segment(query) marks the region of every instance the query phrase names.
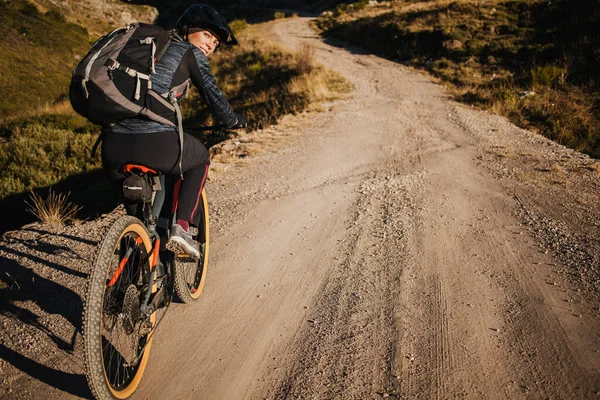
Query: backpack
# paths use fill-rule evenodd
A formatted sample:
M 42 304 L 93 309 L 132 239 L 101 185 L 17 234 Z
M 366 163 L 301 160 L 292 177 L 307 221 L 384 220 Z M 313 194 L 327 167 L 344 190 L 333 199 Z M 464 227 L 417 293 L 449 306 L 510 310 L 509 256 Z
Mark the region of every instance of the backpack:
M 158 26 L 144 23 L 133 23 L 127 27 L 118 29 L 98 39 L 87 54 L 74 69 L 69 89 L 70 100 L 74 110 L 95 124 L 104 126 L 129 118 L 141 115 L 160 123 L 175 126 L 180 114 L 179 108 L 173 96 L 167 94 L 161 95 L 152 90 L 152 75 L 155 71 L 155 66 L 169 46 L 171 39 L 169 32 Z

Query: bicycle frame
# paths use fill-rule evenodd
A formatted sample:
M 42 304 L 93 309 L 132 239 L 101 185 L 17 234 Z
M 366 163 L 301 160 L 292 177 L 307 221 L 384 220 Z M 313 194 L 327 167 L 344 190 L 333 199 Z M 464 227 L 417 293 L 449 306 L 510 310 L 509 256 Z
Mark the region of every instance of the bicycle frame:
M 164 288 L 162 284 L 165 280 L 157 281 L 157 276 L 166 276 L 171 274 L 170 268 L 166 268 L 160 256 L 160 248 L 161 242 L 168 240 L 168 220 L 165 228 L 165 234 L 163 238 L 158 232 L 157 228 L 161 219 L 160 214 L 165 202 L 165 176 L 161 175 L 157 177 L 160 188 L 153 187 L 152 198 L 151 202 L 144 202 L 142 212 L 143 217 L 142 221 L 148 230 L 152 243 L 153 248 L 150 265 L 150 276 L 143 302 L 140 306 L 142 313 L 148 316 L 158 309 L 162 299 L 167 305 L 171 300 L 162 296 Z M 169 290 L 168 296 L 172 297 L 172 290 Z

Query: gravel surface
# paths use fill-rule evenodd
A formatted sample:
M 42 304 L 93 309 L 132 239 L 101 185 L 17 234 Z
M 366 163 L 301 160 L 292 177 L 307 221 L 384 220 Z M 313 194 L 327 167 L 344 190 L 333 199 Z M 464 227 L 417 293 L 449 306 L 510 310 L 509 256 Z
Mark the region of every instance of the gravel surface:
M 506 119 L 452 102 L 441 86 L 419 73 L 353 48 L 320 42 L 301 17 L 272 24 L 270 34 L 292 50 L 303 40 L 315 43 L 318 61 L 346 76 L 356 87 L 351 98 L 323 106 L 326 111 L 286 117 L 278 127 L 223 143 L 213 151 L 213 171 L 208 185 L 211 219 L 211 251 L 207 283 L 200 302 L 192 305 L 174 304 L 157 332 L 145 377 L 134 398 L 286 399 L 291 398 L 377 399 L 382 398 L 591 398 L 600 394 L 599 227 L 600 168 L 598 161 L 511 125 Z M 4 235 L 0 241 L 0 398 L 89 398 L 85 380 L 81 341 L 82 296 L 96 245 L 112 221 L 123 212 L 119 210 L 101 219 L 63 228 L 34 225 Z M 250 148 L 263 150 L 239 159 Z

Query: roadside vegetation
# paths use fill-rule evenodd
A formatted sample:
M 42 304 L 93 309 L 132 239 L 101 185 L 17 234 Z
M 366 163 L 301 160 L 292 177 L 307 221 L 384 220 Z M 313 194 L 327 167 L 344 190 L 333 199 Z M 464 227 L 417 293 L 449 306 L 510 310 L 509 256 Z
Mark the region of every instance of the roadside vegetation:
M 61 225 L 74 219 L 75 217 L 82 207 L 71 203 L 68 200 L 69 194 L 58 194 L 50 190 L 47 198 L 42 198 L 38 193 L 32 192 L 30 200 L 25 203 L 28 205 L 27 211 L 37 217 L 42 222 L 46 224 L 57 225 Z
M 558 142 L 596 157 L 600 157 L 600 28 L 600 3 L 595 0 L 557 0 L 552 2 L 535 0 L 492 0 L 484 2 L 469 0 L 445 0 L 427 1 L 413 0 L 409 1 L 386 1 L 370 6 L 365 0 L 351 4 L 341 3 L 332 11 L 323 13 L 317 20 L 317 25 L 326 36 L 340 38 L 391 59 L 429 72 L 446 85 L 458 100 L 504 115 L 517 125 L 536 131 Z
M 305 44 L 301 45 L 295 53 L 286 52 L 263 39 L 258 39 L 252 27 L 247 27 L 244 21 L 234 21 L 231 26 L 241 32 L 240 45 L 224 48 L 213 55 L 211 61 L 212 71 L 233 108 L 248 117 L 248 126 L 250 131 L 261 129 L 275 124 L 284 115 L 297 113 L 318 105 L 318 103 L 336 98 L 350 89 L 347 82 L 338 75 L 316 64 L 314 58 L 316 49 Z M 189 106 L 184 106 L 187 113 L 186 125 L 191 126 L 202 124 L 212 124 L 211 116 L 202 100 L 195 92 L 191 97 Z
M 0 103 L 0 200 L 7 206 L 2 210 L 0 232 L 27 223 L 24 201 L 28 200 L 30 191 L 40 191 L 44 197 L 53 186 L 56 192 L 72 192 L 70 200 L 84 207 L 81 217 L 92 217 L 107 210 L 97 209 L 102 200 L 115 201 L 106 193 L 113 190 L 102 176 L 100 156 L 91 157 L 91 149 L 99 134 L 99 127 L 90 123 L 72 110 L 68 98 L 68 86 L 73 68 L 89 49 L 96 39 L 80 26 L 67 22 L 57 10 L 51 8 L 43 12 L 32 3 L 22 0 L 0 0 L 0 48 L 4 53 L 0 86 L 6 91 Z M 291 54 L 263 41 L 253 39 L 252 29 L 242 20 L 235 20 L 232 25 L 242 45 L 220 49 L 211 60 L 211 65 L 218 81 L 235 110 L 244 113 L 249 119 L 249 130 L 261 129 L 274 124 L 285 114 L 296 113 L 313 107 L 315 103 L 333 98 L 348 90 L 345 80 L 313 63 L 314 52 L 304 50 L 300 55 Z M 186 127 L 213 124 L 210 115 L 197 94 L 193 92 L 184 105 Z

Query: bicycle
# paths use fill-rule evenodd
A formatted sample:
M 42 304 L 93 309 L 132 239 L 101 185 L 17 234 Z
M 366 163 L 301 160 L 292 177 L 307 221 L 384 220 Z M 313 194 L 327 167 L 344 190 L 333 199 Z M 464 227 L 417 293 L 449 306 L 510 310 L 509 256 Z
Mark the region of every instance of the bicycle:
M 134 192 L 140 196 L 133 201 L 141 206 L 139 216 L 125 215 L 114 222 L 102 241 L 89 278 L 83 317 L 83 333 L 87 382 L 94 396 L 100 399 L 124 399 L 130 397 L 139 386 L 148 361 L 153 335 L 162 319 L 156 320 L 157 309 L 165 308 L 166 313 L 175 293 L 183 303 L 191 303 L 199 299 L 205 282 L 209 247 L 209 230 L 207 197 L 204 188 L 201 195 L 201 220 L 196 237 L 201 255 L 196 259 L 160 248 L 168 238 L 170 222 L 175 220 L 173 215 L 169 220 L 161 213 L 165 199 L 165 176 L 145 166 L 129 164 L 123 167 L 123 172 L 139 186 Z M 205 126 L 201 131 L 218 128 Z

